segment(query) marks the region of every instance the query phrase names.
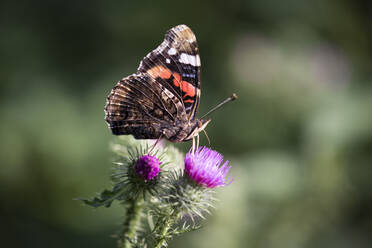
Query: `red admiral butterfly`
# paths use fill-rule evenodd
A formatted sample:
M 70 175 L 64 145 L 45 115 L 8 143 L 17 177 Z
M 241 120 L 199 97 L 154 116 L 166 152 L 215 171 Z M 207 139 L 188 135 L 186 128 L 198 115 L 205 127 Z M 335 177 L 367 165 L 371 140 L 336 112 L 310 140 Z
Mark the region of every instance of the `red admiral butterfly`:
M 187 25 L 178 25 L 167 32 L 164 40 L 158 47 L 143 58 L 136 73 L 129 76 L 119 81 L 107 98 L 105 109 L 105 119 L 114 135 L 126 135 L 131 134 L 138 139 L 154 139 L 165 138 L 172 142 L 181 142 L 189 140 L 196 136 L 206 127 L 211 120 L 197 119 L 196 114 L 200 99 L 200 59 L 195 35 Z M 230 100 L 234 100 L 237 96 L 233 95 Z

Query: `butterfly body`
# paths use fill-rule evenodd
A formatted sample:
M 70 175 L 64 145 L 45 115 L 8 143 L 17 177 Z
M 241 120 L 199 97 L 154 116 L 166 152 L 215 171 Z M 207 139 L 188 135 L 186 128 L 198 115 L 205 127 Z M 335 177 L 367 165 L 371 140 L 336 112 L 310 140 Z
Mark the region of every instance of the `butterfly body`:
M 172 142 L 183 142 L 191 139 L 204 129 L 210 120 L 203 120 L 195 118 L 200 98 L 200 60 L 195 35 L 186 25 L 180 25 L 171 29 L 166 33 L 164 41 L 154 50 L 147 55 L 141 62 L 137 72 L 119 81 L 107 98 L 105 109 L 105 119 L 114 135 L 126 135 L 131 134 L 138 139 L 152 139 L 165 138 Z

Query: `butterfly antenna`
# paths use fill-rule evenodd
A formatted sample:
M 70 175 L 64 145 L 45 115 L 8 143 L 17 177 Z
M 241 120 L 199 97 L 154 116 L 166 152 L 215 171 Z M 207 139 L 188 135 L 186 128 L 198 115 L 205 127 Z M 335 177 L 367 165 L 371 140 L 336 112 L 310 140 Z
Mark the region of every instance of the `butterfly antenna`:
M 210 110 L 205 114 L 201 117 L 201 119 L 205 117 L 221 107 L 222 106 L 227 103 L 235 100 L 239 97 L 234 93 L 235 94 L 233 94 L 222 102 L 220 103 L 216 106 Z
M 204 128 L 203 131 L 208 141 L 209 146 L 211 146 L 210 140 L 208 136 L 206 131 L 205 130 Z

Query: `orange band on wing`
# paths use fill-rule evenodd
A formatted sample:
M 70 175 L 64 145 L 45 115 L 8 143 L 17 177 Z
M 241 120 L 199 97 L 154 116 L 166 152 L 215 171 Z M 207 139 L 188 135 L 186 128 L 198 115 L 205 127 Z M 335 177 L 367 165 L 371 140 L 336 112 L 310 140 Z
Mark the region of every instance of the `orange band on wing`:
M 186 81 L 181 81 L 182 89 L 182 91 L 186 93 L 187 94 L 183 97 L 185 98 L 188 94 L 188 96 L 193 97 L 195 96 L 195 87 L 191 84 Z
M 186 81 L 181 81 L 181 76 L 177 73 L 173 73 L 173 78 L 174 76 L 173 83 L 175 86 L 180 88 L 185 94 L 184 98 L 187 96 L 194 97 L 195 95 L 195 91 L 196 91 L 194 86 L 190 83 Z
M 159 77 L 163 79 L 168 79 L 170 78 L 172 74 L 170 70 L 162 66 L 155 66 L 148 70 L 147 69 L 147 73 L 153 77 L 154 78 Z
M 173 84 L 177 87 L 181 89 L 181 91 L 185 93 L 184 99 L 187 96 L 194 97 L 196 93 L 196 90 L 194 86 L 190 83 L 186 81 L 182 81 L 181 78 L 180 74 L 176 73 L 173 73 Z M 162 66 L 154 66 L 146 72 L 154 78 L 160 77 L 160 78 L 164 79 L 168 79 L 171 77 L 172 73 L 170 70 Z
M 175 86 L 178 87 L 179 87 L 179 82 L 181 82 L 181 78 L 180 74 L 176 73 L 173 73 L 174 80 L 173 81 Z

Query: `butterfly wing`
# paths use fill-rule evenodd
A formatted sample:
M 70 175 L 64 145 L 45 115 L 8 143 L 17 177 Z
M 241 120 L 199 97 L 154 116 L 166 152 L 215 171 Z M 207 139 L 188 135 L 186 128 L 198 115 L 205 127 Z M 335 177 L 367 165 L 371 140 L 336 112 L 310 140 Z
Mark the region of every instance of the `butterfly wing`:
M 164 40 L 156 49 L 151 52 L 142 60 L 138 69 L 138 72 L 146 73 L 149 75 L 174 94 L 183 104 L 188 120 L 192 120 L 195 118 L 200 99 L 200 88 L 201 84 L 200 79 L 200 58 L 196 39 L 194 34 L 188 26 L 184 25 L 178 25 L 167 32 Z
M 175 123 L 177 119 L 186 118 L 185 115 L 181 101 L 146 73 L 139 73 L 127 77 L 118 82 L 107 98 L 105 109 L 105 119 L 114 135 L 122 135 L 131 134 L 138 139 L 156 139 L 165 134 L 166 137 L 173 135 L 172 133 L 163 133 L 174 131 L 169 127 L 171 123 Z

